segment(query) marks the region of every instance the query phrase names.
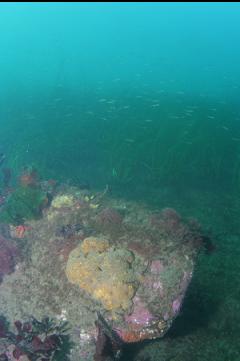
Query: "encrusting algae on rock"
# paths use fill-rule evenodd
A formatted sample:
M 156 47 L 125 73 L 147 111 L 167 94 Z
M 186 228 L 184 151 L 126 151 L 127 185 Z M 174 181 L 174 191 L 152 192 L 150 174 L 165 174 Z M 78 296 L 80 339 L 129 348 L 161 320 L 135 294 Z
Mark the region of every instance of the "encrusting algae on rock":
M 75 221 L 79 216 L 77 212 L 77 210 L 78 198 L 70 193 L 63 193 L 54 197 L 48 210 L 46 213 L 48 221 L 57 223 L 66 224 L 66 222 L 72 222 L 74 221 L 70 218 L 73 217 Z
M 112 333 L 123 342 L 129 343 L 162 337 L 168 330 L 181 309 L 187 289 L 192 277 L 202 239 L 201 230 L 196 223 L 184 219 L 173 209 L 153 210 L 144 205 L 121 199 L 112 199 L 105 191 L 91 195 L 88 191 L 62 185 L 49 196 L 51 202 L 43 211 L 40 218 L 29 220 L 27 224 L 20 224 L 21 228 L 30 226 L 30 231 L 25 233 L 24 244 L 27 251 L 25 260 L 22 254 L 9 267 L 2 278 L 0 303 L 2 311 L 10 321 L 14 323 L 14 316 L 21 320 L 31 313 L 40 320 L 47 314 L 58 320 L 68 320 L 70 327 L 70 340 L 74 343 L 68 360 L 75 361 L 87 361 L 100 360 L 102 355 L 97 353 L 99 349 L 104 350 L 106 338 L 102 324 L 96 322 L 96 312 L 102 315 Z M 40 187 L 45 195 L 48 190 Z M 97 206 L 92 207 L 93 201 Z
M 51 205 L 52 205 L 53 208 L 71 207 L 74 205 L 74 197 L 72 195 L 62 194 L 63 195 L 59 195 L 54 198 Z
M 133 253 L 127 249 L 110 246 L 109 240 L 95 237 L 88 237 L 70 253 L 66 268 L 66 273 L 68 280 L 72 283 L 76 284 L 86 291 L 96 300 L 101 302 L 105 309 L 113 312 L 116 311 L 126 310 L 132 305 L 131 301 L 137 288 L 138 282 L 137 277 L 133 269 L 134 257 Z

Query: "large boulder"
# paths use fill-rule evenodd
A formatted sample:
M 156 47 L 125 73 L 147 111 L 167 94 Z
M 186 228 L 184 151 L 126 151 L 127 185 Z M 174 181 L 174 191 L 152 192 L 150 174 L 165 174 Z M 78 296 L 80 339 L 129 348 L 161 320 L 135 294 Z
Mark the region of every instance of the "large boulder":
M 160 212 L 151 214 L 148 210 L 130 204 L 125 210 L 115 203 L 112 207 L 105 208 L 96 212 L 93 218 L 94 232 L 101 236 L 89 237 L 80 242 L 76 248 L 69 255 L 66 267 L 66 274 L 69 281 L 87 292 L 93 300 L 100 303 L 102 307 L 102 312 L 124 342 L 134 342 L 163 336 L 169 328 L 180 310 L 189 283 L 192 277 L 196 255 L 201 243 L 201 237 L 197 223 L 193 221 L 183 221 L 175 210 L 168 208 Z
M 5 278 L 0 286 L 1 297 L 0 302 L 0 311 L 11 321 L 27 319 L 31 314 L 39 319 L 45 316 L 69 321 L 70 333 L 73 344 L 70 356 L 70 361 L 83 361 L 101 360 L 101 344 L 105 337 L 112 337 L 124 343 L 128 343 L 161 337 L 165 334 L 180 311 L 188 285 L 191 280 L 197 255 L 201 244 L 201 235 L 197 223 L 192 220 L 185 220 L 173 209 L 153 210 L 136 202 L 110 198 L 106 193 L 96 193 L 65 187 L 56 196 L 49 209 L 44 210 L 42 218 L 28 222 L 29 229 L 25 234 L 25 241 L 26 254 L 16 272 Z M 97 357 L 95 349 L 97 344 Z

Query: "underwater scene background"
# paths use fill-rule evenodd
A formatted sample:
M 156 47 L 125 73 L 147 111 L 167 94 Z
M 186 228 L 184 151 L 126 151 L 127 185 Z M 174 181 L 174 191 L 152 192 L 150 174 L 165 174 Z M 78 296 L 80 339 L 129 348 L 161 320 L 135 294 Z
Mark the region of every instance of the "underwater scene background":
M 164 337 L 125 346 L 121 360 L 228 361 L 240 361 L 239 339 L 240 335 L 240 195 L 240 50 L 239 46 L 240 26 L 240 7 L 238 3 L 21 3 L 0 3 L 0 158 L 1 166 L 0 220 L 11 229 L 0 226 L 0 240 L 10 238 L 20 243 L 27 257 L 31 253 L 23 234 L 29 227 L 46 238 L 47 222 L 24 225 L 25 220 L 39 215 L 34 212 L 50 205 L 58 194 L 70 194 L 74 198 L 78 189 L 86 202 L 96 199 L 91 208 L 98 207 L 106 189 L 112 199 L 124 199 L 135 204 L 131 213 L 136 212 L 136 203 L 141 208 L 143 204 L 155 211 L 167 208 L 175 209 L 183 217 L 198 219 L 204 236 L 203 249 L 199 252 L 191 281 L 179 314 Z M 10 302 L 15 290 L 9 264 L 0 289 L 0 299 Z M 28 360 L 53 360 L 50 347 L 47 351 L 34 359 L 28 355 Z M 7 310 L 3 305 L 0 314 L 8 318 L 15 306 Z M 103 355 L 95 354 L 94 361 L 109 360 Z M 70 205 L 63 204 L 65 218 L 75 217 L 64 208 Z M 2 265 L 9 252 L 9 247 L 0 258 Z M 110 215 L 116 222 L 116 229 L 120 221 L 115 213 Z M 62 232 L 80 232 L 80 228 L 72 230 L 64 228 Z M 24 352 L 16 351 L 13 360 L 18 359 Z M 123 203 L 108 205 L 122 210 Z M 41 248 L 41 244 L 35 242 L 31 249 Z M 58 333 L 63 330 L 43 324 Z M 41 190 L 35 187 L 37 182 L 41 182 Z M 86 235 L 93 236 L 87 226 Z M 23 323 L 16 329 L 21 333 Z M 55 360 L 62 359 L 57 353 Z M 4 273 L 0 268 L 1 279 Z M 45 193 L 50 195 L 46 201 Z M 52 220 L 48 212 L 47 219 Z

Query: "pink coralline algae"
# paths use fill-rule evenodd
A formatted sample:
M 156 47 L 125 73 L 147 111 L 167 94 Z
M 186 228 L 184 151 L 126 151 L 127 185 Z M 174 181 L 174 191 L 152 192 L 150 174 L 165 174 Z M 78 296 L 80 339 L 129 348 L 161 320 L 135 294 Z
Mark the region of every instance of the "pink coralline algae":
M 192 272 L 188 273 L 184 271 L 182 280 L 180 284 L 180 289 L 182 290 L 186 290 L 190 282 L 192 277 L 192 273 L 190 273 Z
M 172 310 L 174 314 L 175 314 L 179 313 L 182 303 L 182 298 L 180 295 L 180 297 L 174 300 L 172 304 Z
M 129 315 L 125 316 L 125 320 L 127 323 L 134 324 L 141 326 L 147 326 L 150 322 L 154 320 L 154 317 L 149 310 L 140 299 L 138 296 L 135 296 L 133 300 L 134 307 L 133 312 Z
M 4 238 L 0 236 L 0 281 L 2 281 L 3 277 L 8 274 L 12 273 L 14 271 L 14 267 L 16 262 L 16 258 L 18 254 L 18 251 L 16 247 L 10 242 Z
M 162 270 L 163 272 L 164 267 L 161 261 L 159 260 L 153 260 L 151 263 L 150 270 L 151 268 L 151 273 L 155 274 L 159 274 Z

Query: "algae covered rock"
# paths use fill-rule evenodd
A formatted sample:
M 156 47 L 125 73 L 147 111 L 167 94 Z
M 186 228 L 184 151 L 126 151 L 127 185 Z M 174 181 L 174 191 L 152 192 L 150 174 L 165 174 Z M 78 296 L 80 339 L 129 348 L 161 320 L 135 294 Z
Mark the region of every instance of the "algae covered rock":
M 65 270 L 68 280 L 90 296 L 93 303 L 99 303 L 108 320 L 124 342 L 135 342 L 164 336 L 181 309 L 185 294 L 192 277 L 195 261 L 201 242 L 201 235 L 197 223 L 190 220 L 185 222 L 175 210 L 167 208 L 160 212 L 154 213 L 129 202 L 126 214 L 116 228 L 116 232 L 112 232 L 115 221 L 115 217 L 108 217 L 108 222 L 105 222 L 103 227 L 99 227 L 99 220 L 104 212 L 100 209 L 89 217 L 96 220 L 97 232 L 101 232 L 99 237 L 88 237 L 81 241 L 77 247 L 70 253 Z M 112 206 L 121 206 L 114 202 Z
M 70 326 L 71 339 L 74 343 L 71 353 L 70 361 L 93 361 L 96 344 L 98 340 L 99 327 L 105 327 L 110 335 L 113 331 L 122 342 L 128 343 L 161 337 L 168 331 L 181 309 L 187 289 L 192 277 L 201 241 L 201 232 L 196 222 L 184 219 L 175 211 L 169 208 L 162 210 L 153 211 L 145 205 L 108 196 L 105 192 L 88 194 L 72 187 L 65 187 L 65 193 L 56 194 L 50 207 L 43 213 L 41 219 L 30 221 L 31 231 L 26 233 L 25 238 L 28 249 L 28 253 L 16 272 L 7 275 L 1 285 L 0 307 L 11 321 L 14 315 L 20 319 L 32 314 L 41 319 L 47 314 L 59 320 L 67 320 Z M 34 187 L 18 188 L 11 196 L 1 215 L 17 224 L 22 220 L 39 217 L 45 194 Z M 99 314 L 104 322 L 99 322 Z
M 65 194 L 61 194 L 63 195 L 59 195 L 54 198 L 51 205 L 53 207 L 58 209 L 64 207 L 72 207 L 74 204 L 74 197 L 71 195 Z
M 17 248 L 10 240 L 6 239 L 0 235 L 0 284 L 5 274 L 6 275 L 11 274 L 14 270 L 14 269 L 16 262 L 17 257 L 19 253 L 18 249 Z
M 41 189 L 33 187 L 20 186 L 10 195 L 3 209 L 0 214 L 0 222 L 8 223 L 16 225 L 23 223 L 27 220 L 37 219 L 41 216 L 41 212 L 43 207 L 47 202 L 47 197 L 45 193 Z

